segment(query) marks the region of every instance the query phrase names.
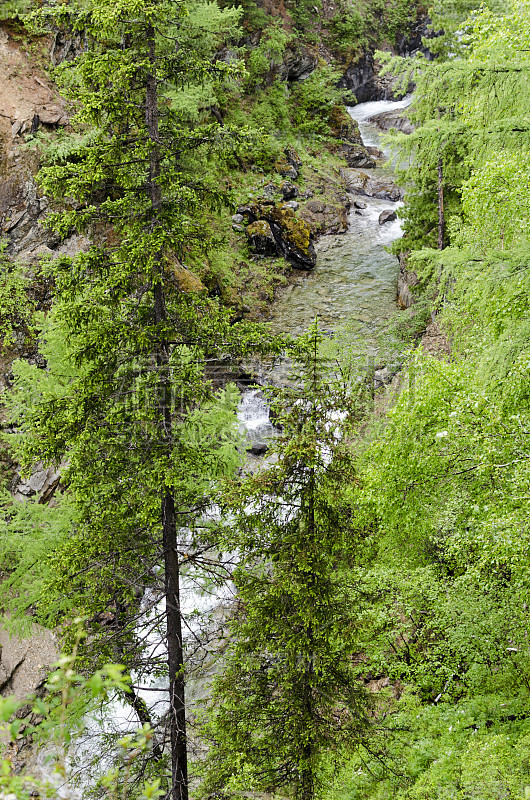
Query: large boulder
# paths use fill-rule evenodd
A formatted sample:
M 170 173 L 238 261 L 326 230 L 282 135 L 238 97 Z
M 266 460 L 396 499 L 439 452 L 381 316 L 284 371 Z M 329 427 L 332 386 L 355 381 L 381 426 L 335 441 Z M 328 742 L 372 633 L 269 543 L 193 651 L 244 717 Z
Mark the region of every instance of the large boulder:
M 347 166 L 355 168 L 364 168 L 371 169 L 376 167 L 376 162 L 367 149 L 360 145 L 347 143 L 342 145 L 337 152 L 345 159 Z
M 304 219 L 297 218 L 292 208 L 283 203 L 271 209 L 266 209 L 265 213 L 277 242 L 279 248 L 286 260 L 290 261 L 294 267 L 302 269 L 312 269 L 316 263 L 316 253 L 311 239 L 312 235 L 311 228 Z
M 347 217 L 347 209 L 345 205 L 336 203 L 327 203 L 321 200 L 314 199 L 308 202 L 300 213 L 300 217 L 306 221 L 309 225 L 313 234 L 317 236 L 331 234 L 340 234 L 345 232 L 348 226 Z
M 353 144 L 363 145 L 362 139 L 357 121 L 353 120 L 345 109 L 338 105 L 333 108 L 330 117 L 330 127 L 333 134 L 337 138 Z
M 318 53 L 315 51 L 311 52 L 308 48 L 302 45 L 290 45 L 284 53 L 282 63 L 278 69 L 278 75 L 279 79 L 288 81 L 303 80 L 308 77 L 314 71 L 318 64 Z
M 256 254 L 267 256 L 277 255 L 278 251 L 276 241 L 269 223 L 265 219 L 260 219 L 248 225 L 246 232 L 249 240 L 249 244 Z
M 256 253 L 263 255 L 281 255 L 295 267 L 301 269 L 310 269 L 314 267 L 316 262 L 316 254 L 312 240 L 312 233 L 310 225 L 303 219 L 297 218 L 293 209 L 284 202 L 278 205 L 257 203 L 238 208 L 238 212 L 248 218 L 249 224 L 246 230 L 249 238 L 249 243 Z
M 348 192 L 391 201 L 396 202 L 403 199 L 404 191 L 389 179 L 382 177 L 372 177 L 359 170 L 352 169 L 342 171 L 345 182 Z
M 350 62 L 338 84 L 339 88 L 344 88 L 352 91 L 358 102 L 366 102 L 374 100 L 385 99 L 380 96 L 380 89 L 375 78 L 374 59 L 372 54 L 368 53 Z
M 382 130 L 386 131 L 391 129 L 395 129 L 404 133 L 409 134 L 413 132 L 414 126 L 404 114 L 402 110 L 397 109 L 383 112 L 374 115 L 369 118 L 368 121 L 374 124 Z

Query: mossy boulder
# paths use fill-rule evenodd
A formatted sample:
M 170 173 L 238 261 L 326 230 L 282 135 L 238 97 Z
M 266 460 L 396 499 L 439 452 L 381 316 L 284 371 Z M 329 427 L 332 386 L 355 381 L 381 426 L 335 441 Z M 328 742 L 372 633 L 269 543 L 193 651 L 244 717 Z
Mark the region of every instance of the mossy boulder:
M 248 225 L 246 231 L 250 245 L 256 254 L 267 256 L 272 256 L 278 254 L 277 244 L 269 223 L 265 219 L 260 219 Z
M 359 128 L 358 123 L 352 119 L 346 110 L 342 107 L 337 105 L 333 109 L 330 116 L 330 125 L 332 133 L 337 138 L 353 144 L 363 145 L 363 143 Z
M 181 291 L 187 293 L 199 293 L 206 290 L 205 286 L 198 276 L 179 262 L 175 260 L 170 266 L 172 274 Z
M 301 269 L 310 269 L 314 267 L 316 262 L 316 255 L 312 239 L 312 233 L 310 225 L 303 219 L 297 218 L 293 209 L 284 203 L 278 205 L 253 203 L 247 206 L 240 207 L 237 212 L 247 217 L 250 223 L 246 229 L 249 241 L 255 252 L 264 255 L 280 254 L 295 267 Z M 273 241 L 275 246 L 273 251 Z
M 316 253 L 311 239 L 312 235 L 311 228 L 305 220 L 297 218 L 293 209 L 283 203 L 266 210 L 266 218 L 270 225 L 283 256 L 297 268 L 310 269 L 316 265 Z

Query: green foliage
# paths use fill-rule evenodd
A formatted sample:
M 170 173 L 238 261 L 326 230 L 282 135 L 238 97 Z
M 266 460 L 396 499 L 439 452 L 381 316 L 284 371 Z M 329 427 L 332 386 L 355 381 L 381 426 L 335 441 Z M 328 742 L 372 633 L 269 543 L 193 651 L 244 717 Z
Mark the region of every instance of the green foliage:
M 307 43 L 317 44 L 319 37 L 317 33 L 320 21 L 319 17 L 322 11 L 322 4 L 321 0 L 298 0 L 295 2 L 290 1 L 288 6 L 298 32 Z
M 30 7 L 30 0 L 0 0 L 0 20 L 10 20 L 19 19 L 27 13 Z
M 359 51 L 365 42 L 365 23 L 363 17 L 358 9 L 349 9 L 342 12 L 338 12 L 331 18 L 327 24 L 329 32 L 330 45 L 343 55 L 351 55 L 352 52 Z
M 329 121 L 334 107 L 342 102 L 344 95 L 344 90 L 338 89 L 337 85 L 340 75 L 339 70 L 330 65 L 321 65 L 314 70 L 308 78 L 297 85 L 293 93 L 296 104 L 295 121 L 301 133 L 314 133 L 325 134 L 329 133 Z
M 3 349 L 11 347 L 15 342 L 17 334 L 23 333 L 25 339 L 32 338 L 35 332 L 33 316 L 35 309 L 35 305 L 30 293 L 31 281 L 26 272 L 20 265 L 12 263 L 5 251 L 6 243 L 0 243 L 0 337 Z
M 343 492 L 344 484 L 355 480 L 352 455 L 343 437 L 348 427 L 337 420 L 349 410 L 345 390 L 331 381 L 317 352 L 319 334 L 315 327 L 293 347 L 293 387 L 273 394 L 273 409 L 283 427 L 272 448 L 275 459 L 268 468 L 232 487 L 229 499 L 231 518 L 225 545 L 240 552 L 240 561 L 234 577 L 238 595 L 238 608 L 231 624 L 231 635 L 221 675 L 216 679 L 208 731 L 211 743 L 203 792 L 208 796 L 236 796 L 241 790 L 274 791 L 280 789 L 299 799 L 319 796 L 331 760 L 338 764 L 366 733 L 366 698 L 350 664 L 357 637 L 346 581 L 345 565 L 353 560 L 359 536 L 348 492 Z
M 285 31 L 281 20 L 274 20 L 262 32 L 258 46 L 252 49 L 247 61 L 247 67 L 249 75 L 247 83 L 249 88 L 254 90 L 265 87 L 270 82 L 276 68 L 282 63 L 283 55 L 287 46 L 292 39 L 292 35 Z

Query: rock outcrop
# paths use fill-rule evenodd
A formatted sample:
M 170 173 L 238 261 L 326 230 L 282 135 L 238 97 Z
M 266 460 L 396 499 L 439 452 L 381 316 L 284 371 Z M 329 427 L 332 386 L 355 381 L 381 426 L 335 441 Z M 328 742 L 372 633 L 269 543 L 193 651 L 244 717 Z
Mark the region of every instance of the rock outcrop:
M 403 112 L 398 109 L 382 112 L 372 116 L 367 120 L 374 124 L 382 130 L 386 131 L 393 128 L 406 134 L 412 133 L 414 129 L 414 126 Z
M 404 193 L 403 189 L 388 179 L 383 177 L 372 177 L 365 173 L 359 170 L 352 169 L 350 170 L 343 170 L 342 174 L 345 181 L 348 192 L 391 201 L 396 202 L 403 199 Z
M 316 262 L 316 254 L 312 240 L 312 233 L 309 224 L 303 219 L 296 217 L 294 210 L 285 203 L 276 204 L 270 203 L 258 203 L 240 207 L 237 212 L 245 217 L 249 223 L 246 230 L 250 245 L 258 255 L 281 255 L 295 267 L 301 269 L 310 269 L 314 267 Z

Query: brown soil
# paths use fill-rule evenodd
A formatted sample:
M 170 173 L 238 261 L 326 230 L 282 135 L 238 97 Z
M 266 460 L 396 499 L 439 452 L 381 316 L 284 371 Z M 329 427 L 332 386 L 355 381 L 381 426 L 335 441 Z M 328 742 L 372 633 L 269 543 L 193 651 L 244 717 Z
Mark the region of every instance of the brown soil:
M 66 120 L 66 112 L 64 102 L 59 96 L 47 76 L 43 65 L 47 58 L 48 41 L 44 39 L 29 40 L 18 31 L 8 25 L 0 25 L 0 73 L 2 80 L 0 95 L 0 141 L 4 158 L 9 155 L 14 143 L 13 133 L 20 124 L 25 122 L 30 125 L 36 114 L 44 124 L 64 124 Z M 10 171 L 9 162 L 4 162 L 3 172 Z

